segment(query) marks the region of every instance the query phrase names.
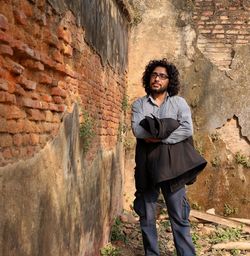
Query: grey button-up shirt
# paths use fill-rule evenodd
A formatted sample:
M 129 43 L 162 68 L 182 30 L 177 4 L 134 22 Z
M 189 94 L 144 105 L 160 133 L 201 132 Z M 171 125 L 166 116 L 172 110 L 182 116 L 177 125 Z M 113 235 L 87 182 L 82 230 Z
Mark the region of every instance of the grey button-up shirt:
M 163 143 L 170 144 L 174 144 L 179 142 L 193 135 L 193 127 L 190 108 L 184 98 L 176 95 L 171 97 L 167 96 L 164 102 L 160 105 L 159 107 L 151 96 L 145 96 L 136 100 L 132 106 L 132 129 L 135 137 L 140 139 L 149 138 L 153 136 L 147 132 L 144 128 L 139 125 L 140 121 L 144 119 L 146 115 L 147 116 L 151 116 L 151 114 L 155 115 L 156 117 L 161 119 L 164 118 L 172 118 L 178 121 L 180 125 L 176 130 L 174 130 L 168 138 L 162 140 Z

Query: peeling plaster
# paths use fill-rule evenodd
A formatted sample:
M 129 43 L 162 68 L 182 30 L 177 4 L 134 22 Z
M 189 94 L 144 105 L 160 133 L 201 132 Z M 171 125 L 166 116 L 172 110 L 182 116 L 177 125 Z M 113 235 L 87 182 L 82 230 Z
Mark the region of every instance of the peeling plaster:
M 217 131 L 220 137 L 224 142 L 226 144 L 226 148 L 232 152 L 234 154 L 235 154 L 240 151 L 244 154 L 246 155 L 250 155 L 250 146 L 249 142 L 246 137 L 242 136 L 241 133 L 241 128 L 238 123 L 238 118 L 235 116 L 234 118 L 227 120 L 227 121 L 222 127 L 217 129 Z

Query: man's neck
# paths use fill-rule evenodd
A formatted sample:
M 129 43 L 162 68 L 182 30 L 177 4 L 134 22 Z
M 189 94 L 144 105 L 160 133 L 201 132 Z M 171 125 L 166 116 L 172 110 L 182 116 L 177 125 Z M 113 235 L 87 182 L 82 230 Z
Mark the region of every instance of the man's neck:
M 164 101 L 167 95 L 167 92 L 163 92 L 165 93 L 151 93 L 152 98 L 153 98 L 158 106 L 160 106 Z

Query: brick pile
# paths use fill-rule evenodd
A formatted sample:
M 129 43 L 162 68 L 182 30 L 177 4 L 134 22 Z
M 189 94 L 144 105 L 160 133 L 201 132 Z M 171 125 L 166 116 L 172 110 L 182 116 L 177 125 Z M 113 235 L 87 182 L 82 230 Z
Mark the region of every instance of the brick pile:
M 207 57 L 221 69 L 229 69 L 234 53 L 233 47 L 248 44 L 250 43 L 250 5 L 249 1 L 239 0 L 234 1 L 224 0 L 195 0 L 195 7 L 193 13 L 193 19 L 198 29 L 199 36 L 197 41 L 198 47 Z
M 0 167 L 21 159 L 27 159 L 43 148 L 47 143 L 57 135 L 64 114 L 71 111 L 74 103 L 78 102 L 91 116 L 97 120 L 95 128 L 97 135 L 91 148 L 92 155 L 99 148 L 111 149 L 115 147 L 122 108 L 122 101 L 125 90 L 126 82 L 125 74 L 119 74 L 117 70 L 107 64 L 103 64 L 99 55 L 85 41 L 84 30 L 76 25 L 76 21 L 72 13 L 68 12 L 62 18 L 45 0 L 35 1 L 28 0 L 16 1 L 3 0 L 0 6 Z

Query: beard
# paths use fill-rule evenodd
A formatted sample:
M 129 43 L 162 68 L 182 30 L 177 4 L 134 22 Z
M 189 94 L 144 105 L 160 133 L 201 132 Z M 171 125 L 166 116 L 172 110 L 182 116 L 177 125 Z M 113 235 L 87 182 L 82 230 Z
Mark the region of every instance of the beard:
M 154 88 L 150 87 L 150 93 L 153 94 L 161 94 L 167 91 L 167 86 L 163 86 L 165 87 Z

